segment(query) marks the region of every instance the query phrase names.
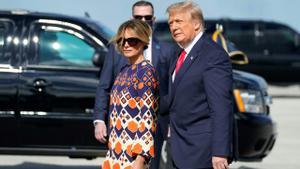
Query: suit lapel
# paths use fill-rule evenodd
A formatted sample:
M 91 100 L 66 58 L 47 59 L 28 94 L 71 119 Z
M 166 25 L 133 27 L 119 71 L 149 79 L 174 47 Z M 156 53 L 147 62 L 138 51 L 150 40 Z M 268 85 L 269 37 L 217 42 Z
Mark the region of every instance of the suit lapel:
M 182 66 L 175 77 L 174 81 L 172 84 L 172 98 L 173 98 L 176 91 L 177 86 L 179 85 L 182 79 L 185 75 L 194 62 L 201 54 L 204 49 L 202 44 L 204 40 L 207 37 L 203 37 L 206 36 L 203 34 L 201 38 L 198 40 L 189 53 L 185 59 L 184 62 Z M 175 67 L 171 70 L 173 70 L 171 74 L 172 74 L 175 68 L 177 59 L 174 65 L 171 65 Z
M 198 56 L 200 56 L 196 53 L 191 53 L 191 51 L 185 59 L 184 62 L 181 67 L 177 74 L 176 75 L 174 81 L 174 85 L 177 86 L 178 84 L 184 76 L 184 75 L 186 72 L 190 67 L 194 61 L 197 57 Z
M 176 57 L 176 59 L 173 59 L 173 61 L 171 63 L 169 71 L 169 74 L 172 75 L 175 69 L 177 60 L 178 60 L 181 50 L 181 49 L 179 46 L 177 49 L 176 47 L 174 54 Z
M 174 71 L 176 66 L 176 63 L 180 54 L 181 50 L 181 49 L 178 45 L 178 48 L 175 48 L 174 55 L 177 56 L 173 58 L 175 59 L 172 59 L 170 66 L 169 73 L 169 87 L 168 85 L 170 95 L 169 96 L 169 105 L 171 105 L 173 100 L 173 96 L 175 92 L 173 92 L 174 88 L 174 85 L 172 77 Z

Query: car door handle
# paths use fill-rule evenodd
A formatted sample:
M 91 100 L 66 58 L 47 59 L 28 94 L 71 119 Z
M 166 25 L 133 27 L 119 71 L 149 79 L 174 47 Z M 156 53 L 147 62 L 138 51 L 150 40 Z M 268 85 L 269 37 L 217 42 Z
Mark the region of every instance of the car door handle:
M 36 88 L 41 88 L 46 87 L 50 85 L 51 84 L 47 83 L 47 81 L 42 79 L 38 79 L 33 82 L 33 86 Z
M 44 91 L 45 88 L 51 85 L 50 83 L 43 79 L 36 79 L 35 81 L 34 79 L 32 86 L 33 84 L 34 90 L 35 90 L 40 93 Z

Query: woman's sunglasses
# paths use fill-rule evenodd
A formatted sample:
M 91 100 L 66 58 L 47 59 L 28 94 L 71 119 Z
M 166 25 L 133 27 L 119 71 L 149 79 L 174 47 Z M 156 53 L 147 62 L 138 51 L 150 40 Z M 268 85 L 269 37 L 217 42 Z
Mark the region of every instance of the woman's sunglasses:
M 141 40 L 137 38 L 131 37 L 133 38 L 120 38 L 117 42 L 119 45 L 124 46 L 126 43 L 126 41 L 128 45 L 132 47 L 136 46 L 140 41 L 141 43 Z

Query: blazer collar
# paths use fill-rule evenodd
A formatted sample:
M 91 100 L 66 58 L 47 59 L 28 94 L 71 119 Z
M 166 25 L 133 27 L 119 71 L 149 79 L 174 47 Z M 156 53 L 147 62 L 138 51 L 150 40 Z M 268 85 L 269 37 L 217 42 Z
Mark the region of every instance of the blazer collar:
M 187 55 L 185 60 L 180 69 L 176 75 L 172 86 L 172 90 L 175 91 L 176 88 L 179 84 L 184 76 L 184 75 L 188 70 L 190 67 L 194 62 L 201 54 L 204 49 L 202 43 L 203 43 L 205 38 L 206 38 L 205 33 L 195 44 L 192 48 L 188 55 Z M 172 75 L 175 68 L 177 59 L 172 67 L 172 71 L 173 70 L 171 74 Z M 177 56 L 179 56 L 178 54 Z M 174 93 L 173 91 L 172 93 Z
M 169 72 L 170 70 L 169 74 L 172 76 L 173 73 L 175 69 L 177 60 L 178 60 L 180 54 L 182 49 L 178 46 L 174 49 L 174 53 L 173 54 L 177 57 L 173 57 L 176 59 L 173 59 L 172 63 L 171 61 Z

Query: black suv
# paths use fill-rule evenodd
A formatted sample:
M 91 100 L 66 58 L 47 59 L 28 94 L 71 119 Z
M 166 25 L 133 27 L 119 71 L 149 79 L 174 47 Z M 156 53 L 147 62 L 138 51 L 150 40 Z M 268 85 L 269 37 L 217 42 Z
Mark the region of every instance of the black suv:
M 106 150 L 106 146 L 97 142 L 94 138 L 93 118 L 92 114 L 96 89 L 101 69 L 107 48 L 106 46 L 111 35 L 104 26 L 85 18 L 77 18 L 63 15 L 43 13 L 34 13 L 23 11 L 0 11 L 0 18 L 0 147 L 0 154 L 32 154 L 65 155 L 73 157 L 84 157 L 89 158 L 102 155 Z M 239 159 L 260 160 L 270 152 L 276 139 L 276 126 L 269 115 L 267 85 L 263 78 L 244 72 L 234 71 L 234 93 L 236 103 L 233 108 L 235 112 L 238 132 L 238 150 L 240 155 Z
M 111 36 L 106 30 L 104 26 L 87 19 L 70 17 L 54 14 L 32 13 L 24 11 L 2 11 L 0 14 L 0 133 L 1 137 L 0 142 L 0 153 L 33 154 L 52 154 L 76 156 L 94 156 L 106 151 L 106 146 L 97 142 L 94 138 L 94 128 L 92 124 L 92 116 L 96 87 L 99 80 L 99 70 L 107 50 L 106 44 Z
M 262 76 L 269 82 L 274 83 L 283 82 L 287 83 L 294 82 L 300 82 L 300 76 L 296 76 L 300 73 L 300 34 L 288 26 L 284 24 L 276 22 L 257 20 L 242 20 L 220 19 L 218 20 L 207 20 L 206 25 L 206 29 L 213 29 L 217 23 L 223 25 L 225 34 L 236 46 L 247 54 L 249 58 L 249 64 L 243 65 L 235 65 L 234 68 L 254 73 Z

